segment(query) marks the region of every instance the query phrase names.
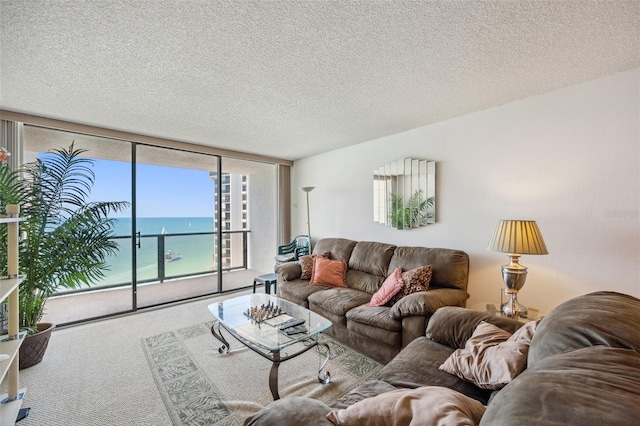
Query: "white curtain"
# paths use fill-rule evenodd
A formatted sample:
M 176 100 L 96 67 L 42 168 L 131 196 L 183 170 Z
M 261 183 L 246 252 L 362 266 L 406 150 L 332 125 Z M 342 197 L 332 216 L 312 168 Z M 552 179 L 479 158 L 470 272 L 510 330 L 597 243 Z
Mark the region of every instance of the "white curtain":
M 6 148 L 11 155 L 9 157 L 7 162 L 9 167 L 14 170 L 18 168 L 22 165 L 23 151 L 23 123 L 14 121 L 0 120 L 0 146 Z

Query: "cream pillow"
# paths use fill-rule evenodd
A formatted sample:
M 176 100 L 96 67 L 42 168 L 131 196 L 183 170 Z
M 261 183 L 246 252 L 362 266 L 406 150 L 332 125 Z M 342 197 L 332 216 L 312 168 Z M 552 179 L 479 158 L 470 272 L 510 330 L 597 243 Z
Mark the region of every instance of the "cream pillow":
M 479 402 L 456 391 L 443 387 L 428 386 L 412 389 L 400 389 L 383 393 L 374 397 L 362 400 L 344 409 L 331 411 L 326 418 L 336 425 L 343 426 L 357 425 L 376 426 L 435 426 L 446 425 L 467 426 L 478 425 L 486 408 Z
M 537 323 L 532 321 L 524 325 L 512 335 L 492 324 L 482 321 L 478 325 L 465 345 L 465 348 L 454 351 L 449 357 L 439 368 L 449 373 L 471 382 L 482 389 L 499 389 L 503 387 L 516 377 L 526 366 L 528 351 Z

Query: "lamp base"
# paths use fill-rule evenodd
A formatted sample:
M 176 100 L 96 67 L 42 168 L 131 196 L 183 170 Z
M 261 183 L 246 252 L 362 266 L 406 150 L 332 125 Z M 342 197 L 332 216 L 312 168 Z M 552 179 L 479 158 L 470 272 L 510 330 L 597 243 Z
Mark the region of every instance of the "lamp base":
M 504 316 L 514 317 L 518 317 L 527 318 L 528 314 L 528 309 L 517 301 L 517 293 L 507 290 L 505 292 L 508 297 L 507 301 L 501 304 L 501 311 Z

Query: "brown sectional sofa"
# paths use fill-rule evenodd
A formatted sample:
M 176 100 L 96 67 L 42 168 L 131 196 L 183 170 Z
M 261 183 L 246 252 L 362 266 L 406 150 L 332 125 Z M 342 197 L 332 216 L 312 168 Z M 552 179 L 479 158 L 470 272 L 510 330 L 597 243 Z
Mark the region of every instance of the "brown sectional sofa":
M 479 322 L 484 320 L 512 333 L 521 326 L 521 322 L 463 308 L 445 307 L 435 313 L 428 325 L 426 335 L 414 340 L 405 348 L 372 379 L 328 405 L 314 399 L 297 397 L 278 400 L 245 421 L 245 426 L 284 426 L 304 424 L 332 426 L 326 417 L 329 411 L 342 409 L 389 391 L 427 386 L 446 387 L 481 402 L 486 408 L 479 426 L 557 426 L 570 424 L 583 426 L 626 425 L 637 424 L 640 417 L 640 334 L 640 299 L 615 292 L 596 292 L 572 299 L 560 305 L 539 322 L 529 348 L 526 369 L 502 389 L 494 391 L 482 389 L 453 375 L 441 371 L 439 367 L 456 349 L 463 348 Z M 386 424 L 377 417 L 362 424 Z M 422 413 L 421 424 L 430 424 Z
M 306 307 L 330 320 L 334 324 L 326 333 L 383 363 L 390 361 L 399 351 L 417 337 L 423 336 L 430 317 L 439 308 L 445 306 L 464 306 L 468 297 L 467 288 L 469 268 L 469 257 L 464 251 L 441 248 L 403 247 L 377 242 L 360 242 L 339 238 L 325 238 L 318 241 L 313 250 L 313 254 L 329 253 L 332 259 L 344 259 L 348 265 L 346 276 L 347 288 L 341 288 L 310 284 L 309 280 L 301 279 L 302 271 L 298 262 L 283 264 L 278 267 L 278 296 Z M 366 305 L 388 276 L 399 266 L 405 271 L 426 265 L 432 265 L 433 273 L 428 291 L 414 293 L 403 298 L 392 306 L 371 307 Z

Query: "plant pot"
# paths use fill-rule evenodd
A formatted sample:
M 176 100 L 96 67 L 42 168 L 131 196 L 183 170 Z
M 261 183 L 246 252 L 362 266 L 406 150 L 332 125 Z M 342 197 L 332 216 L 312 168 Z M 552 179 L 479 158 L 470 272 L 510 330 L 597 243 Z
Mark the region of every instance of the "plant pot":
M 38 333 L 26 336 L 19 350 L 19 369 L 25 369 L 41 362 L 48 345 L 51 333 L 55 327 L 55 324 L 47 323 L 39 323 L 37 326 Z

